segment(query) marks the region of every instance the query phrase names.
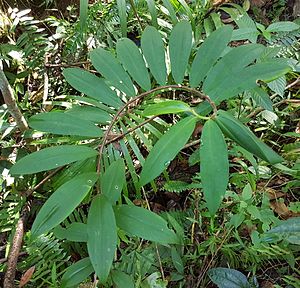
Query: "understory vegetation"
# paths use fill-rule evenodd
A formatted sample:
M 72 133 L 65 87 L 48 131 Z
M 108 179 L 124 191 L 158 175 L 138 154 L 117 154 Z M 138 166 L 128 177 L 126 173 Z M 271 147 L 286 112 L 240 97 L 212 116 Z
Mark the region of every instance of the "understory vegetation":
M 0 287 L 87 287 L 148 288 L 181 287 L 260 288 L 300 287 L 300 68 L 300 13 L 297 1 L 278 0 L 274 1 L 144 0 L 87 1 L 24 0 L 0 2 L 0 143 L 1 147 L 0 166 Z

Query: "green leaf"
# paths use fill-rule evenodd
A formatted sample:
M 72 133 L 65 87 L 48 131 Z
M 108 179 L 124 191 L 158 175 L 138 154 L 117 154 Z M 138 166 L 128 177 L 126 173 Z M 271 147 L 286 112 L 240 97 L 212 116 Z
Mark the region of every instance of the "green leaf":
M 116 93 L 111 89 L 109 87 L 104 81 L 104 80 L 98 77 L 91 73 L 79 68 L 67 68 L 63 70 L 63 74 L 68 83 L 74 88 L 80 92 L 86 95 L 103 103 L 113 107 L 118 108 L 122 106 L 122 102 L 118 97 Z
M 111 273 L 112 279 L 117 288 L 134 288 L 135 286 L 133 279 L 133 277 L 119 270 L 113 270 Z
M 75 106 L 70 109 L 65 111 L 65 113 L 74 117 L 90 121 L 95 123 L 106 124 L 111 121 L 112 117 L 105 111 L 96 107 L 88 106 Z
M 288 21 L 283 21 L 279 22 L 276 22 L 271 24 L 267 27 L 266 31 L 271 32 L 288 32 L 296 30 L 300 28 L 300 26 L 298 24 Z
M 181 257 L 179 253 L 176 248 L 176 247 L 173 246 L 171 249 L 171 255 L 172 261 L 174 265 L 174 266 L 176 269 L 180 274 L 184 274 L 184 265 Z
M 134 42 L 127 38 L 122 38 L 117 41 L 116 48 L 118 58 L 128 72 L 131 76 L 140 86 L 142 88 L 146 91 L 151 89 L 150 78 L 142 56 L 138 48 Z
M 102 192 L 112 204 L 116 204 L 114 203 L 120 198 L 121 192 L 126 182 L 125 171 L 125 164 L 123 160 L 124 159 L 119 159 L 110 164 L 110 165 L 104 173 L 101 178 L 101 190 Z
M 158 141 L 154 146 L 150 152 L 144 164 L 140 177 L 140 184 L 141 186 L 145 185 L 160 175 L 163 171 L 179 152 L 187 142 L 191 135 L 193 131 L 195 126 L 196 118 L 192 117 L 188 117 L 180 121 L 170 128 Z
M 97 48 L 90 53 L 90 57 L 93 65 L 110 83 L 121 91 L 125 93 L 129 97 L 133 97 L 136 93 L 133 84 L 129 76 L 117 60 L 111 53 L 107 51 L 102 48 Z
M 68 267 L 65 272 L 61 280 L 61 288 L 69 288 L 78 287 L 78 285 L 86 279 L 94 270 L 90 260 L 87 256 L 86 258 L 82 259 L 74 264 Z
M 83 223 L 76 222 L 72 222 L 67 228 L 63 228 L 60 226 L 56 226 L 53 231 L 54 235 L 58 238 L 61 239 L 65 239 L 69 241 L 76 242 L 87 242 L 87 225 Z
M 88 0 L 80 0 L 80 29 L 81 33 L 84 33 L 86 29 L 87 25 L 87 21 L 88 7 Z
M 240 272 L 236 270 L 227 268 L 223 268 L 219 267 L 217 268 L 213 268 L 208 271 L 208 275 L 212 281 L 214 283 L 220 288 L 251 288 L 251 286 L 248 281 L 246 276 Z
M 282 157 L 275 152 L 263 142 L 259 139 L 246 127 L 236 119 L 229 113 L 221 110 L 219 110 L 216 119 L 217 123 L 225 135 L 250 152 L 264 160 L 272 164 L 275 164 L 283 161 Z
M 285 74 L 290 71 L 289 66 L 276 59 L 270 61 L 256 64 L 250 66 L 238 71 L 233 72 L 218 79 L 218 84 L 210 91 L 206 92 L 211 98 L 215 103 L 219 103 L 224 100 L 228 99 L 240 93 L 257 87 L 257 80 L 268 81 L 275 79 Z
M 89 211 L 87 223 L 88 239 L 87 245 L 88 249 L 89 256 L 95 271 L 101 283 L 105 283 L 110 271 L 114 257 L 117 244 L 117 230 L 114 212 L 111 204 L 105 195 L 97 195 L 93 200 Z
M 163 101 L 161 102 L 149 105 L 146 106 L 146 108 L 143 113 L 144 116 L 158 115 L 183 112 L 191 111 L 191 109 L 188 104 L 182 101 L 176 100 L 160 99 Z
M 270 89 L 282 97 L 284 96 L 284 92 L 286 87 L 286 77 L 284 76 L 281 77 L 272 81 L 268 83 L 267 84 Z
M 155 4 L 155 0 L 146 0 L 147 4 L 151 17 L 152 26 L 156 27 L 157 29 L 158 27 L 157 14 L 157 10 Z M 147 26 L 144 31 L 146 31 L 146 29 L 150 26 Z
M 31 174 L 44 171 L 50 170 L 76 161 L 83 160 L 96 156 L 97 156 L 97 152 L 93 149 L 89 147 L 84 146 L 66 145 L 60 145 L 62 146 L 49 147 L 25 156 L 19 160 L 17 162 L 10 170 L 11 175 L 20 175 Z
M 141 38 L 141 45 L 143 52 L 144 56 L 146 60 L 150 70 L 156 81 L 162 86 L 166 84 L 167 72 L 166 68 L 165 53 L 164 44 L 160 34 L 154 27 L 147 26 L 144 31 Z
M 171 0 L 163 0 L 163 4 L 168 11 L 173 25 L 176 25 L 177 21 L 178 22 L 176 14 L 172 4 L 170 1 Z
M 64 135 L 74 135 L 88 137 L 99 137 L 103 135 L 103 131 L 92 122 L 83 119 L 79 119 L 73 116 L 66 113 L 58 112 L 48 112 L 46 113 L 42 113 L 32 116 L 29 120 L 29 126 L 36 130 L 44 132 L 48 132 L 53 134 Z
M 117 0 L 118 13 L 119 15 L 121 29 L 122 35 L 123 37 L 127 37 L 127 21 L 126 4 L 126 0 Z
M 269 111 L 273 111 L 273 104 L 267 92 L 261 88 L 257 87 L 249 91 L 251 96 L 255 102 L 263 108 Z
M 275 227 L 266 232 L 267 233 L 276 233 L 280 234 L 293 233 L 300 233 L 300 218 L 298 217 L 294 217 L 296 218 L 290 218 L 284 221 L 281 221 L 281 223 Z
M 255 44 L 247 44 L 234 48 L 219 60 L 215 66 L 210 70 L 204 83 L 203 88 L 204 92 L 208 95 L 211 96 L 213 90 L 217 89 L 219 86 L 224 87 L 219 83 L 223 83 L 224 78 L 230 76 L 234 73 L 238 74 L 238 72 L 258 58 L 265 49 L 263 45 Z
M 150 211 L 143 208 L 132 205 L 122 205 L 114 208 L 117 226 L 129 234 L 143 238 L 147 240 L 156 242 L 164 244 L 178 244 L 178 238 L 174 232 L 167 227 L 167 222 L 163 218 L 156 214 Z
M 220 129 L 216 123 L 212 120 L 208 120 L 204 125 L 201 138 L 202 146 L 200 147 L 201 159 L 201 170 L 200 168 L 201 181 L 203 186 L 204 196 L 205 201 L 206 199 L 207 206 L 211 215 L 214 215 L 219 207 L 223 197 L 225 194 L 228 182 L 229 176 L 229 167 L 227 146 L 224 139 L 223 135 Z
M 183 81 L 188 63 L 192 46 L 192 29 L 190 23 L 186 21 L 182 21 L 175 25 L 171 33 L 169 40 L 169 50 L 171 67 L 171 71 L 175 82 L 179 84 Z
M 81 202 L 93 186 L 95 183 L 98 177 L 96 173 L 84 173 L 69 181 L 64 184 L 57 189 L 48 199 L 42 207 L 37 216 L 32 226 L 32 236 L 35 237 L 48 232 L 60 223 L 69 216 L 72 212 Z
M 231 26 L 225 26 L 218 29 L 211 34 L 203 43 L 198 50 L 195 58 L 192 64 L 190 75 L 190 85 L 193 87 L 197 87 L 207 74 L 208 72 L 213 66 L 227 46 L 230 40 L 231 36 L 233 30 Z

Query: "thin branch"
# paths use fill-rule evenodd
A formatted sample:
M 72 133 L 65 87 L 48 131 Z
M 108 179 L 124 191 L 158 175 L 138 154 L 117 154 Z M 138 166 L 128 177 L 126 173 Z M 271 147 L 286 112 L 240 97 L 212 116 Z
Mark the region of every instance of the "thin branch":
M 255 116 L 264 110 L 266 109 L 261 108 L 257 108 L 257 109 L 247 115 L 246 118 L 251 118 Z M 294 81 L 285 87 L 285 90 L 287 90 L 291 88 L 299 83 L 300 83 L 300 77 L 298 78 Z M 270 98 L 271 100 L 275 98 L 275 97 L 279 94 L 275 93 L 270 96 Z M 277 106 L 276 103 L 272 106 Z
M 126 104 L 119 109 L 113 118 L 107 130 L 104 135 L 102 143 L 99 146 L 97 169 L 97 173 L 100 174 L 101 165 L 100 164 L 104 148 L 107 142 L 107 140 L 114 125 L 118 120 L 120 116 L 123 112 L 125 110 L 133 103 L 148 96 L 148 95 L 152 94 L 156 92 L 163 92 L 172 90 L 179 90 L 189 92 L 198 97 L 208 102 L 212 108 L 213 110 L 213 117 L 215 116 L 217 112 L 217 108 L 215 104 L 210 98 L 209 96 L 205 95 L 198 91 L 192 88 L 186 86 L 176 85 L 168 85 L 164 86 L 160 86 L 148 91 L 142 93 L 128 101 Z M 100 192 L 98 187 L 98 193 Z
M 27 202 L 24 206 L 21 213 L 21 217 L 19 219 L 17 223 L 16 228 L 8 258 L 7 265 L 7 269 L 5 274 L 4 281 L 3 283 L 5 288 L 13 288 L 15 287 L 15 283 L 16 268 L 18 259 L 22 245 L 23 237 L 27 220 L 30 210 L 30 202 Z
M 66 167 L 65 166 L 61 166 L 63 167 L 60 167 L 56 169 L 50 173 L 35 186 L 32 188 L 28 190 L 24 193 L 26 197 L 30 196 L 30 195 L 45 183 L 52 177 L 57 173 L 62 170 L 62 169 Z
M 49 63 L 45 63 L 44 67 L 45 66 L 47 68 L 62 68 L 75 67 L 84 65 L 88 64 L 92 64 L 91 63 L 90 61 L 83 61 L 81 62 L 77 62 L 68 64 L 68 63 L 53 64 Z
M 2 64 L 1 60 L 0 62 L 0 89 L 2 93 L 4 101 L 7 106 L 8 110 L 15 120 L 17 125 L 21 131 L 22 132 L 23 132 L 28 129 L 28 125 L 26 120 L 19 109 L 16 102 L 13 91 L 3 71 Z

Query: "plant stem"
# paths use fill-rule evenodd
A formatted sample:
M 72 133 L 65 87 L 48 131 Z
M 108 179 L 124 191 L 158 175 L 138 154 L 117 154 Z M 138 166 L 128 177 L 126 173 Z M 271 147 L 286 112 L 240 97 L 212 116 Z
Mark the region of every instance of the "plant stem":
M 10 113 L 14 118 L 19 129 L 23 132 L 28 129 L 28 125 L 26 120 L 19 109 L 16 102 L 13 92 L 13 90 L 10 85 L 3 71 L 2 64 L 1 60 L 0 63 L 0 89 L 2 93 L 4 101 L 7 106 L 7 108 Z

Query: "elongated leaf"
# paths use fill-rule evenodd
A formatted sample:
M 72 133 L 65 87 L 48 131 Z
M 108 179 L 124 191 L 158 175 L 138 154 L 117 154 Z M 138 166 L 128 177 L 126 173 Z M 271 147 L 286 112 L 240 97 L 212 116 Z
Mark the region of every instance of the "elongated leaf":
M 133 279 L 133 277 L 123 272 L 118 270 L 113 270 L 111 274 L 112 278 L 113 281 L 116 286 L 116 288 L 133 288 L 135 287 Z
M 78 120 L 78 118 L 68 114 L 60 112 L 50 112 L 46 113 L 42 113 L 32 116 L 29 121 L 29 126 L 39 131 L 45 132 L 49 132 L 53 134 L 64 135 L 75 135 L 89 137 L 99 137 L 103 135 L 102 130 L 93 123 L 87 120 L 82 119 Z
M 282 97 L 284 96 L 284 92 L 286 87 L 286 77 L 284 76 L 281 77 L 272 81 L 268 83 L 267 84 L 270 89 Z
M 121 194 L 121 192 L 126 182 L 125 171 L 125 164 L 123 160 L 124 159 L 118 159 L 109 166 L 101 178 L 101 190 L 102 192 L 112 204 L 116 204 L 114 203 L 120 198 Z
M 55 227 L 53 231 L 55 236 L 60 239 L 65 239 L 69 241 L 78 242 L 87 242 L 87 225 L 83 223 L 76 222 L 72 222 L 67 228 L 63 228 L 60 226 Z
M 122 35 L 123 37 L 127 37 L 127 21 L 126 4 L 126 0 L 117 0 L 118 14 L 119 12 L 120 23 Z
M 300 28 L 300 26 L 298 24 L 288 21 L 283 21 L 279 22 L 276 22 L 271 24 L 267 27 L 266 31 L 271 32 L 287 32 L 296 30 Z
M 117 54 L 118 58 L 128 72 L 132 77 L 140 86 L 142 88 L 147 91 L 151 89 L 150 77 L 146 68 L 145 63 L 141 54 L 138 48 L 135 43 L 127 38 L 123 38 L 118 41 L 116 46 Z
M 201 170 L 200 168 L 201 181 L 203 185 L 204 197 L 211 215 L 214 215 L 219 207 L 223 197 L 225 194 L 228 182 L 229 176 L 229 167 L 227 146 L 224 139 L 223 135 L 220 129 L 216 123 L 212 120 L 208 120 L 205 124 L 203 128 L 201 139 L 202 145 L 200 149 L 201 157 Z
M 42 207 L 37 216 L 32 226 L 32 236 L 35 237 L 48 232 L 60 223 L 69 216 L 72 212 L 81 202 L 92 187 L 96 181 L 98 177 L 96 173 L 84 173 L 69 181 L 64 184 L 57 189 L 48 199 Z
M 174 244 L 178 243 L 178 239 L 175 233 L 167 227 L 167 222 L 162 218 L 158 215 L 150 211 L 143 208 L 132 205 L 122 205 L 114 208 L 117 225 L 119 227 L 126 232 L 139 237 L 143 238 L 147 240 L 153 241 L 164 244 Z
M 85 32 L 86 28 L 87 21 L 88 5 L 88 0 L 80 0 L 80 27 L 81 33 Z
M 186 21 L 182 21 L 175 25 L 171 33 L 169 41 L 169 50 L 171 66 L 171 71 L 174 79 L 177 84 L 182 83 L 185 74 L 189 59 L 192 45 L 192 29 L 190 23 Z
M 122 101 L 118 97 L 116 93 L 111 89 L 107 85 L 104 80 L 98 77 L 93 74 L 82 69 L 76 68 L 66 68 L 63 72 L 64 77 L 71 86 L 82 93 L 86 94 L 86 95 L 103 103 L 113 107 L 118 108 L 122 105 Z
M 94 269 L 89 258 L 87 257 L 83 259 L 68 267 L 62 278 L 61 283 L 61 288 L 70 288 L 78 285 L 86 279 L 94 270 Z
M 225 135 L 226 135 L 237 143 L 244 148 L 255 155 L 268 162 L 272 164 L 275 164 L 283 161 L 282 157 L 281 157 L 263 142 L 259 139 L 246 127 L 242 124 L 229 113 L 221 110 L 219 110 L 216 120 L 217 123 Z
M 197 87 L 207 74 L 208 72 L 213 66 L 227 46 L 231 38 L 232 32 L 233 30 L 231 26 L 225 26 L 218 29 L 211 34 L 203 43 L 198 50 L 198 51 L 192 65 L 190 75 L 190 85 L 193 87 Z
M 87 224 L 88 238 L 87 246 L 90 259 L 96 273 L 101 283 L 105 282 L 109 274 L 112 264 L 117 244 L 117 230 L 114 212 L 111 204 L 105 195 L 97 195 L 93 200 L 89 211 Z
M 132 82 L 129 76 L 117 60 L 111 53 L 107 51 L 102 48 L 97 48 L 90 53 L 90 57 L 93 65 L 110 83 L 121 91 L 125 93 L 129 97 L 134 96 L 136 93 Z
M 208 271 L 208 275 L 212 281 L 214 283 L 220 288 L 251 288 L 251 286 L 248 281 L 246 276 L 240 272 L 236 270 L 227 268 L 223 268 L 219 267 L 217 268 L 213 268 Z
M 84 146 L 62 145 L 63 146 L 58 146 L 46 148 L 28 155 L 22 158 L 9 170 L 12 175 L 20 175 L 37 173 L 38 172 L 50 170 L 76 161 L 83 160 L 96 156 L 97 152 L 93 149 L 89 147 Z
M 290 71 L 290 67 L 284 63 L 276 59 L 266 62 L 260 63 L 246 67 L 238 72 L 238 70 L 231 73 L 226 76 L 224 74 L 223 78 L 218 79 L 218 84 L 211 90 L 206 92 L 211 98 L 211 99 L 217 103 L 230 98 L 240 93 L 257 87 L 257 80 L 268 81 L 275 79 L 285 74 Z
M 149 68 L 156 81 L 162 86 L 166 84 L 167 72 L 166 68 L 165 53 L 164 44 L 160 34 L 154 27 L 147 26 L 144 31 L 142 35 L 141 42 L 141 46 L 146 60 L 149 66 Z
M 150 152 L 144 164 L 140 177 L 140 184 L 141 186 L 145 185 L 151 181 L 161 173 L 175 157 L 187 142 L 191 135 L 194 129 L 196 120 L 194 117 L 187 117 L 176 124 L 159 139 Z
M 111 121 L 111 116 L 105 111 L 96 107 L 88 106 L 74 106 L 74 107 L 66 111 L 65 113 L 72 116 L 85 120 L 91 121 L 95 123 L 107 124 L 107 122 Z
M 265 49 L 263 45 L 255 44 L 247 44 L 234 48 L 218 61 L 218 63 L 210 70 L 204 83 L 203 88 L 204 92 L 210 96 L 212 91 L 218 86 L 221 80 L 223 81 L 224 77 L 230 76 L 233 73 L 237 73 L 243 68 L 251 63 L 260 56 Z M 218 85 L 215 84 L 218 83 Z
M 176 25 L 177 21 L 178 22 L 176 14 L 172 4 L 170 1 L 171 0 L 162 0 L 163 4 L 168 11 L 173 25 Z
M 157 14 L 157 10 L 155 6 L 155 0 L 146 0 L 147 4 L 151 17 L 152 26 L 156 27 L 157 29 L 158 27 Z M 148 28 L 146 26 L 146 29 L 144 31 Z
M 261 88 L 257 87 L 253 89 L 250 92 L 251 97 L 253 98 L 255 102 L 263 108 L 269 111 L 273 111 L 273 104 L 267 92 Z
M 273 228 L 266 232 L 269 233 L 276 233 L 280 234 L 293 233 L 300 233 L 300 217 L 296 217 L 294 218 L 290 218 L 286 220 L 281 222 L 280 224 Z
M 189 105 L 182 101 L 176 100 L 168 100 L 166 98 L 163 102 L 152 104 L 147 106 L 143 113 L 144 116 L 159 115 L 173 113 L 186 112 L 192 110 L 190 109 Z

